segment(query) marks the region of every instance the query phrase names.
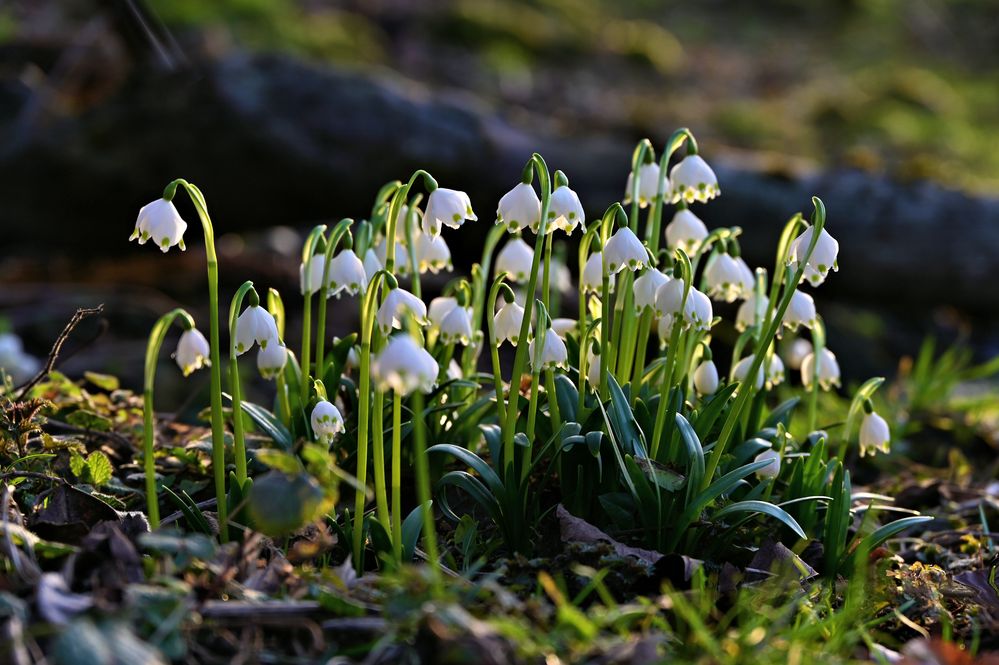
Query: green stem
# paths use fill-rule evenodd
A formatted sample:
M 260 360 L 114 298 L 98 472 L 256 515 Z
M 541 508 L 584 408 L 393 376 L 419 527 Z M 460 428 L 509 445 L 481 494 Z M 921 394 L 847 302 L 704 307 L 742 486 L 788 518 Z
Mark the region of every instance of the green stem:
M 319 293 L 321 298 L 325 298 L 327 288 L 325 280 L 328 270 L 328 265 L 324 267 L 323 280 L 321 284 L 312 284 L 311 265 L 315 257 L 315 250 L 318 244 L 324 237 L 326 226 L 321 224 L 314 227 L 304 243 L 302 261 L 304 268 L 304 281 L 309 288 L 305 289 L 303 308 L 302 347 L 300 363 L 302 378 L 300 388 L 300 402 L 303 410 L 308 402 L 309 390 L 312 383 L 310 371 L 311 333 L 311 306 L 313 293 Z
M 373 456 L 376 507 L 377 517 L 388 534 L 391 530 L 391 521 L 388 503 L 386 484 L 386 477 L 384 445 L 384 394 L 376 388 L 375 390 L 372 420 L 374 426 L 372 430 L 373 440 L 372 452 Z
M 154 419 L 154 396 L 155 374 L 158 357 L 169 326 L 178 317 L 182 318 L 186 329 L 194 328 L 193 318 L 183 309 L 177 308 L 162 316 L 153 327 L 147 345 L 144 368 L 143 425 L 143 457 L 148 517 L 151 530 L 155 531 L 159 526 L 160 518 L 155 475 L 154 442 L 155 438 Z
M 415 469 L 417 480 L 417 493 L 423 520 L 423 530 L 428 560 L 431 568 L 433 589 L 436 595 L 442 592 L 442 580 L 437 537 L 433 514 L 430 479 L 426 448 L 426 440 L 424 416 L 424 401 L 423 394 L 417 391 L 413 397 L 414 441 Z
M 168 185 L 164 192 L 163 199 L 172 200 L 177 186 L 182 186 L 187 193 L 195 207 L 202 225 L 205 240 L 209 295 L 210 357 L 211 365 L 210 370 L 211 376 L 210 387 L 213 473 L 216 493 L 219 529 L 222 542 L 228 541 L 225 471 L 224 429 L 222 411 L 221 366 L 218 291 L 218 262 L 215 248 L 213 228 L 204 196 L 196 186 L 182 179 L 177 179 Z
M 499 358 L 498 344 L 496 338 L 494 318 L 492 315 L 486 315 L 486 322 L 490 351 L 498 416 L 498 420 L 501 430 L 505 424 L 506 410 L 503 397 L 503 383 Z M 505 286 L 506 272 L 497 276 L 490 290 L 488 300 L 488 312 L 495 312 L 495 306 L 499 291 Z M 512 438 L 510 450 L 504 450 L 504 455 L 509 457 L 513 455 Z M 518 340 L 519 344 L 524 340 Z
M 633 365 L 631 399 L 633 405 L 638 395 L 641 382 L 646 366 L 645 362 L 646 354 L 650 332 L 653 312 L 650 308 L 646 308 L 641 314 L 638 332 L 638 338 L 635 348 L 635 356 Z
M 338 248 L 344 235 L 348 233 L 353 220 L 349 218 L 343 218 L 334 228 L 330 235 L 324 254 L 324 267 L 322 281 L 323 286 L 320 293 L 317 316 L 317 329 L 315 361 L 316 365 L 316 374 L 318 379 L 325 381 L 325 349 L 324 351 L 327 302 L 328 298 L 325 285 L 328 283 L 330 266 L 334 254 Z
M 411 273 L 411 291 L 416 297 L 421 298 L 422 290 L 420 272 L 417 262 L 416 248 L 414 238 L 414 226 L 416 222 L 417 212 L 417 208 L 420 198 L 418 195 L 409 201 L 404 227 L 404 231 L 406 240 Z
M 252 281 L 246 281 L 239 288 L 231 303 L 229 315 L 230 357 L 229 374 L 233 421 L 233 430 L 234 452 L 236 471 L 236 479 L 242 489 L 247 479 L 247 464 L 241 400 L 241 388 L 238 367 L 238 356 L 236 346 L 236 325 L 244 297 L 251 292 L 255 293 Z
M 402 563 L 402 530 L 401 525 L 402 521 L 401 494 L 401 417 L 402 407 L 401 394 L 397 391 L 393 391 L 392 457 L 391 466 L 392 501 L 391 512 L 391 528 L 392 540 L 396 563 Z

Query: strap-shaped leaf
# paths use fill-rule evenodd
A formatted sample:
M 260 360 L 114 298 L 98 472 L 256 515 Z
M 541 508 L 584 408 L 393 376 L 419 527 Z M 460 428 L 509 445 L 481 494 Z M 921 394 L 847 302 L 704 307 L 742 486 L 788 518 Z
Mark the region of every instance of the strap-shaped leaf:
M 491 466 L 472 451 L 453 444 L 437 444 L 427 449 L 427 453 L 442 453 L 449 454 L 477 472 L 491 492 L 499 499 L 505 495 L 505 488 L 498 474 L 493 470 Z
M 687 419 L 682 414 L 678 413 L 674 417 L 688 458 L 687 477 L 687 496 L 685 502 L 689 502 L 701 484 L 705 470 L 704 452 L 696 432 Z
M 403 561 L 407 562 L 412 560 L 415 554 L 415 549 L 423 528 L 422 510 L 422 506 L 417 505 L 404 520 L 401 527 L 402 535 L 402 543 Z M 430 505 L 434 502 L 429 501 Z
M 292 451 L 294 443 L 294 439 L 291 433 L 277 417 L 266 409 L 256 404 L 246 401 L 241 401 L 242 410 L 250 417 L 257 426 L 281 448 L 286 451 Z M 231 401 L 231 395 L 223 393 L 224 397 Z
M 730 504 L 713 513 L 712 519 L 716 520 L 732 514 L 742 512 L 766 515 L 777 519 L 787 526 L 802 539 L 807 538 L 806 534 L 792 516 L 781 508 L 771 503 L 763 501 L 750 500 Z

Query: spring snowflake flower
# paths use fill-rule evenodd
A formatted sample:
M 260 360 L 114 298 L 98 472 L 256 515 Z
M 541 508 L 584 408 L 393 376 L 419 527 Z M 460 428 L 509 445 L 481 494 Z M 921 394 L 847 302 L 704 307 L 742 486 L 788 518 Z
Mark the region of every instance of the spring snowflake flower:
M 655 300 L 655 313 L 657 317 L 676 316 L 681 313 L 681 304 L 683 308 L 683 319 L 688 322 L 692 319 L 694 312 L 693 298 L 689 295 L 695 290 L 691 288 L 685 303 L 683 301 L 685 286 L 684 279 L 670 279 L 657 290 Z
M 441 340 L 446 344 L 458 343 L 468 346 L 473 335 L 473 330 L 471 320 L 471 313 L 469 309 L 461 306 L 455 306 L 444 317 L 441 322 L 439 327 Z
M 395 255 L 394 274 L 401 276 L 408 276 L 411 272 L 411 263 L 409 253 L 405 245 L 397 241 L 395 243 Z M 387 240 L 383 236 L 375 247 L 375 254 L 381 268 L 385 266 L 387 261 Z
M 801 365 L 801 379 L 806 389 L 811 389 L 813 376 L 817 374 L 819 386 L 824 390 L 829 390 L 840 385 L 840 369 L 835 355 L 827 348 L 822 348 L 816 368 L 816 357 L 814 351 L 804 358 Z
M 241 355 L 252 347 L 255 342 L 262 349 L 266 349 L 270 343 L 279 344 L 277 327 L 273 316 L 265 309 L 259 305 L 248 307 L 237 317 L 235 335 L 235 346 L 237 355 Z
M 178 246 L 182 251 L 187 250 L 182 237 L 188 225 L 181 217 L 173 203 L 164 199 L 160 198 L 142 207 L 139 211 L 134 231 L 128 240 L 137 240 L 140 245 L 152 239 L 155 245 L 165 253 L 174 245 Z
M 276 378 L 283 370 L 287 362 L 288 356 L 288 352 L 286 347 L 280 344 L 275 343 L 259 350 L 257 356 L 257 365 L 259 373 L 263 378 L 271 380 Z
M 708 296 L 695 288 L 691 288 L 688 297 L 688 301 L 692 303 L 692 310 L 689 318 L 689 322 L 695 330 L 706 331 L 710 329 L 713 318 L 713 310 L 711 301 Z
M 414 240 L 419 273 L 424 274 L 428 272 L 436 274 L 443 270 L 449 271 L 453 269 L 450 249 L 441 235 L 434 238 L 420 232 Z
M 497 210 L 496 225 L 505 225 L 512 234 L 529 227 L 534 231 L 540 226 L 541 210 L 541 202 L 536 193 L 532 184 L 520 182 L 500 198 Z
M 520 330 L 525 312 L 524 308 L 519 305 L 515 302 L 510 302 L 504 304 L 500 310 L 494 315 L 494 328 L 497 345 L 501 345 L 504 341 L 509 341 L 512 345 L 516 346 L 519 341 Z
M 695 201 L 706 202 L 718 196 L 720 192 L 716 175 L 704 159 L 697 155 L 688 155 L 671 169 L 670 180 L 672 187 L 672 203 L 682 200 L 689 204 Z
M 202 333 L 196 329 L 192 328 L 183 332 L 179 340 L 174 357 L 185 377 L 204 366 L 210 365 L 209 357 L 210 351 L 208 342 Z
M 559 366 L 568 370 L 568 351 L 561 337 L 550 328 L 544 333 L 544 342 L 539 355 L 536 354 L 537 337 L 530 342 L 529 351 L 532 368 L 552 370 Z
M 365 253 L 363 264 L 367 281 L 370 282 L 373 277 L 378 271 L 382 270 L 384 266 L 383 262 L 373 248 L 368 248 Z
M 459 228 L 465 220 L 476 221 L 477 218 L 472 209 L 468 195 L 464 192 L 443 188 L 438 188 L 430 193 L 422 221 L 422 229 L 424 233 L 432 237 L 439 235 L 442 224 L 455 229 Z
M 439 329 L 444 319 L 454 308 L 458 307 L 458 303 L 456 298 L 449 296 L 441 296 L 433 299 L 429 305 L 427 318 L 433 328 Z
M 394 335 L 377 357 L 372 367 L 372 374 L 380 390 L 386 391 L 390 389 L 406 396 L 416 390 L 426 393 L 430 391 L 436 386 L 439 372 L 439 366 L 432 356 L 408 334 Z
M 518 237 L 507 242 L 497 256 L 496 263 L 496 274 L 506 272 L 511 280 L 515 282 L 524 282 L 528 280 L 533 266 L 534 251 L 522 238 Z
M 708 237 L 709 232 L 703 221 L 687 208 L 684 208 L 676 211 L 671 221 L 667 226 L 665 230 L 667 245 L 671 250 L 682 249 L 690 256 L 696 254 L 704 240 Z
M 556 188 L 552 194 L 550 199 L 548 216 L 549 220 L 546 230 L 549 234 L 556 229 L 563 231 L 569 236 L 581 224 L 585 222 L 585 215 L 577 194 L 567 186 L 563 185 Z
M 635 271 L 650 264 L 649 254 L 645 246 L 628 227 L 620 227 L 607 242 L 604 251 L 605 252 L 609 273 L 618 273 L 625 269 Z
M 421 299 L 406 290 L 397 287 L 389 291 L 376 314 L 376 320 L 383 334 L 387 335 L 392 328 L 402 326 L 402 320 L 406 315 L 410 315 L 421 325 L 427 325 L 427 308 Z
M 693 380 L 696 391 L 701 395 L 712 395 L 717 391 L 719 384 L 719 376 L 717 368 L 715 364 L 712 360 L 706 360 L 701 362 L 695 370 Z
M 353 250 L 344 250 L 331 259 L 327 277 L 327 296 L 338 296 L 344 291 L 351 295 L 356 295 L 365 291 L 367 287 L 368 280 L 364 266 L 361 260 Z
M 737 299 L 746 298 L 753 290 L 752 272 L 740 257 L 734 257 L 727 253 L 722 253 L 715 256 L 708 264 L 705 270 L 705 275 L 708 286 L 708 294 L 711 298 L 727 302 L 733 302 Z
M 638 200 L 640 208 L 645 208 L 651 203 L 655 202 L 658 192 L 660 169 L 657 163 L 652 162 L 640 165 L 638 175 Z M 623 202 L 626 206 L 632 202 L 632 193 L 634 181 L 634 173 L 629 173 L 626 185 Z M 667 180 L 664 191 L 669 191 L 669 183 Z
M 813 328 L 817 321 L 817 313 L 814 299 L 809 294 L 796 290 L 793 294 L 784 315 L 782 322 L 783 326 L 788 328 L 792 331 L 797 330 L 802 325 L 809 329 Z
M 747 383 L 749 372 L 754 359 L 754 355 L 749 355 L 742 359 L 733 367 L 732 372 L 733 379 L 742 383 Z M 762 388 L 765 382 L 765 375 L 764 368 L 761 366 L 757 372 L 754 382 L 754 387 L 758 390 Z
M 586 291 L 600 293 L 602 288 L 602 252 L 594 252 L 588 258 L 584 266 L 581 279 L 583 289 Z M 614 281 L 612 279 L 609 284 L 609 292 L 613 292 Z
M 786 355 L 786 363 L 789 368 L 793 370 L 800 370 L 803 362 L 806 357 L 813 352 L 813 346 L 809 340 L 801 338 L 797 338 L 791 344 Z
M 805 265 L 804 278 L 813 286 L 820 286 L 827 277 L 829 270 L 838 271 L 838 258 L 839 244 L 826 230 L 822 229 L 811 256 Z M 803 258 L 812 240 L 815 226 L 808 228 L 792 242 L 789 255 L 789 264 L 796 269 Z
M 302 262 L 299 267 L 300 287 L 300 293 L 303 295 L 310 295 L 316 293 L 321 287 L 324 270 L 324 255 L 314 255 L 308 263 Z
M 771 389 L 784 382 L 785 378 L 785 365 L 779 356 L 775 353 L 771 355 L 768 365 L 765 378 L 767 388 Z
M 556 318 L 551 320 L 551 330 L 564 340 L 571 333 L 577 329 L 577 322 L 575 319 L 567 318 Z
M 336 435 L 344 431 L 344 422 L 340 411 L 330 401 L 320 400 L 313 409 L 310 420 L 313 432 L 317 440 L 324 444 L 328 445 L 332 443 Z
M 654 267 L 651 267 L 635 280 L 633 286 L 633 291 L 635 307 L 641 310 L 648 308 L 655 309 L 655 300 L 658 289 L 672 279 Z
M 763 479 L 773 479 L 777 478 L 780 472 L 781 462 L 779 452 L 771 448 L 762 452 L 754 458 L 754 462 L 770 461 L 769 464 L 756 471 L 757 476 Z
M 869 454 L 872 456 L 879 452 L 887 454 L 889 451 L 891 434 L 889 426 L 885 419 L 872 410 L 864 416 L 859 432 L 860 456 L 863 457 Z
M 757 311 L 760 311 L 759 317 L 765 316 L 769 303 L 769 298 L 764 295 L 758 297 L 754 291 L 741 303 L 737 311 L 735 325 L 736 330 L 740 332 L 744 331 L 758 322 L 757 315 Z
M 592 345 L 587 351 L 587 370 L 586 377 L 589 384 L 595 391 L 599 388 L 601 377 L 601 356 L 593 352 Z

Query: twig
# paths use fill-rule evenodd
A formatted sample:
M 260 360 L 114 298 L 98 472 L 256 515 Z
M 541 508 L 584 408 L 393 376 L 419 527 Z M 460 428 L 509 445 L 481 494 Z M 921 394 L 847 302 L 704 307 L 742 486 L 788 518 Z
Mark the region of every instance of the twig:
M 57 359 L 63 345 L 76 326 L 86 318 L 103 312 L 104 305 L 102 304 L 94 308 L 78 308 L 54 343 L 45 365 L 34 378 L 20 388 L 17 399 L 22 399 L 28 390 L 44 379 L 54 368 Z
M 0 482 L 5 481 L 9 478 L 29 478 L 61 483 L 61 484 L 66 485 L 71 484 L 63 478 L 57 476 L 53 476 L 38 472 L 26 471 L 12 471 L 0 474 Z

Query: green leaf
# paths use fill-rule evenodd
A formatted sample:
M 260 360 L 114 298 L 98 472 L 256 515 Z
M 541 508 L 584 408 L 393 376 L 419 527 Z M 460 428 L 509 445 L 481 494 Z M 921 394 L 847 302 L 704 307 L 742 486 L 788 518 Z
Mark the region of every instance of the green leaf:
M 427 453 L 443 453 L 450 454 L 458 460 L 474 470 L 479 474 L 494 496 L 502 498 L 505 494 L 505 487 L 497 474 L 488 463 L 469 450 L 453 444 L 437 444 L 427 449 Z
M 793 397 L 783 402 L 771 411 L 767 419 L 764 424 L 764 427 L 776 427 L 780 422 L 787 428 L 794 411 L 800 402 L 800 397 Z
M 88 371 L 84 372 L 84 377 L 91 383 L 108 392 L 112 392 L 116 390 L 121 386 L 118 378 L 112 375 L 104 374 Z
M 697 434 L 686 418 L 681 413 L 675 413 L 675 420 L 688 457 L 687 480 L 687 493 L 686 502 L 690 501 L 700 485 L 704 475 L 705 467 L 704 452 Z
M 113 467 L 107 456 L 102 451 L 93 451 L 88 456 L 86 462 L 87 472 L 91 483 L 96 486 L 100 486 L 106 484 L 113 476 Z
M 646 441 L 644 435 L 635 418 L 628 399 L 612 374 L 608 374 L 608 383 L 610 394 L 610 419 L 615 432 L 618 444 L 624 453 L 637 457 L 648 457 Z
M 411 561 L 414 557 L 417 544 L 423 528 L 423 522 L 421 510 L 421 506 L 417 505 L 409 514 L 402 523 L 403 561 Z M 432 501 L 429 502 L 432 506 Z
M 254 454 L 255 459 L 267 466 L 275 470 L 281 471 L 288 474 L 295 474 L 303 471 L 302 463 L 296 455 L 281 450 L 269 449 L 258 449 Z
M 857 554 L 862 552 L 866 555 L 892 537 L 918 524 L 924 523 L 933 519 L 930 515 L 903 517 L 879 528 L 858 542 L 851 550 L 850 554 L 840 567 L 840 571 L 848 571 Z
M 286 451 L 292 451 L 294 443 L 294 437 L 277 417 L 265 408 L 247 401 L 241 401 L 241 408 L 249 416 L 262 432 L 272 439 L 278 446 Z M 223 392 L 223 396 L 231 401 L 231 396 Z
M 579 393 L 572 381 L 565 374 L 556 374 L 554 383 L 558 405 L 562 420 L 576 421 L 576 412 L 578 405 Z
M 699 440 L 703 441 L 709 435 L 712 427 L 722 412 L 732 394 L 734 393 L 738 385 L 737 383 L 730 383 L 718 390 L 710 399 L 706 405 L 702 408 L 695 421 L 694 426 L 695 431 Z
M 802 539 L 808 538 L 805 533 L 791 515 L 779 507 L 771 503 L 763 501 L 742 501 L 725 506 L 712 514 L 712 520 L 719 519 L 734 513 L 744 512 L 767 515 L 776 518 L 787 526 Z
M 70 452 L 70 468 L 73 474 L 82 480 L 86 467 L 86 460 L 76 451 L 74 450 Z
M 287 534 L 313 521 L 317 517 L 325 496 L 323 490 L 309 475 L 302 473 L 290 475 L 277 471 L 271 471 L 257 478 L 250 489 L 249 496 L 249 512 L 257 529 L 268 536 L 277 537 Z
M 112 427 L 112 421 L 107 417 L 85 409 L 79 409 L 69 414 L 66 419 L 67 423 L 75 427 L 86 430 L 105 432 L 110 431 Z

